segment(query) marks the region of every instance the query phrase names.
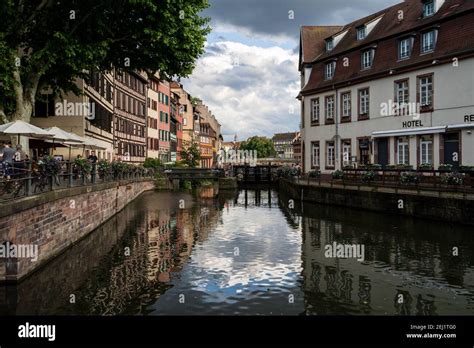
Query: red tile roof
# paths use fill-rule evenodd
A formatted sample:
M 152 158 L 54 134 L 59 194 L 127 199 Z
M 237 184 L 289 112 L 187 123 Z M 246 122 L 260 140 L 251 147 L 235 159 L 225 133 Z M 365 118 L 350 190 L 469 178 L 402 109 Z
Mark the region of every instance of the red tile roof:
M 313 69 L 308 83 L 302 90 L 301 94 L 307 94 L 330 89 L 337 84 L 351 83 L 355 80 L 373 78 L 380 74 L 387 74 L 391 69 L 396 73 L 419 64 L 431 64 L 433 60 L 440 59 L 467 52 L 474 51 L 474 0 L 447 0 L 435 15 L 425 19 L 421 18 L 422 0 L 406 0 L 406 1 L 379 12 L 346 25 L 342 31 L 348 30 L 348 32 L 331 52 L 325 52 L 313 61 Z M 420 55 L 420 31 L 437 25 L 440 25 L 435 51 L 430 54 Z M 410 59 L 398 61 L 398 39 L 411 33 L 416 34 Z M 364 40 L 357 41 L 356 36 L 357 27 L 376 18 L 383 15 L 381 20 Z M 372 68 L 361 71 L 361 50 L 372 46 L 376 45 L 375 55 Z M 332 59 L 338 59 L 334 78 L 328 81 L 324 81 L 324 65 Z M 342 58 L 349 58 L 349 67 L 344 67 Z M 403 11 L 404 20 L 400 21 L 398 19 L 399 11 Z

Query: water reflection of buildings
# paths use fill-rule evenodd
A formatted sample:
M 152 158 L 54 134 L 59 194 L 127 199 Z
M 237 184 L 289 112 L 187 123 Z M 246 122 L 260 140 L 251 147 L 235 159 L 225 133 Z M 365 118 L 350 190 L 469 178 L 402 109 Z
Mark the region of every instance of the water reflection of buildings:
M 195 241 L 204 241 L 219 221 L 219 209 L 210 209 L 210 206 L 196 204 L 186 209 L 178 209 L 178 205 L 170 200 L 156 208 L 153 193 L 134 202 L 92 234 L 59 257 L 46 267 L 16 286 L 0 288 L 0 314 L 22 315 L 41 314 L 87 314 L 98 315 L 145 314 L 146 306 L 152 303 L 172 286 L 170 282 L 174 273 L 180 271 L 192 252 Z M 70 304 L 70 294 L 75 296 L 76 303 Z
M 437 315 L 438 312 L 456 314 L 472 314 L 474 310 L 473 302 L 474 292 L 468 290 L 474 283 L 472 263 L 468 254 L 455 258 L 450 253 L 450 245 L 463 245 L 462 236 L 436 234 L 426 221 L 417 222 L 401 220 L 394 224 L 398 229 L 390 232 L 391 226 L 378 215 L 364 214 L 364 220 L 360 219 L 359 212 L 344 213 L 331 207 L 312 205 L 305 205 L 306 213 L 302 220 L 303 242 L 303 274 L 307 314 L 387 314 L 410 315 Z M 361 263 L 353 259 L 325 258 L 324 253 L 324 246 L 333 242 L 365 245 L 365 261 Z M 432 233 L 428 237 L 426 233 L 430 228 Z M 448 267 L 452 267 L 448 277 Z
M 159 298 L 166 290 L 170 288 L 173 275 L 180 271 L 192 252 L 194 242 L 204 240 L 213 229 L 217 221 L 218 215 L 217 211 L 196 205 L 188 209 L 176 209 L 172 208 L 156 210 L 148 209 L 145 215 L 145 221 L 136 226 L 136 232 L 131 235 L 131 239 L 124 244 L 130 246 L 130 257 L 120 257 L 117 263 L 104 268 L 104 272 L 100 272 L 101 277 L 107 272 L 108 278 L 94 280 L 95 288 L 85 290 L 91 296 L 86 301 L 91 304 L 87 312 L 95 314 L 147 314 L 142 311 Z M 100 288 L 97 288 L 97 284 L 101 284 Z M 118 257 L 117 253 L 114 258 Z

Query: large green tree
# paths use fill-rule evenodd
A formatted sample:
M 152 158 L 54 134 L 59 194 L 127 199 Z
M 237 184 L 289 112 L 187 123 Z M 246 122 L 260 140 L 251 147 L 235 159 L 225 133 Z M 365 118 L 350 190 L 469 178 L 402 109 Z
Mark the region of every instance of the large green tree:
M 148 73 L 159 71 L 162 77 L 186 77 L 192 72 L 196 59 L 202 54 L 206 36 L 209 32 L 208 19 L 201 16 L 201 11 L 208 6 L 208 0 L 0 0 L 0 122 L 19 119 L 29 121 L 37 98 L 44 88 L 57 95 L 68 92 L 80 93 L 75 84 L 76 78 L 83 78 L 88 81 L 90 69 L 97 69 L 105 73 L 115 68 L 127 71 L 144 71 Z
M 275 156 L 276 153 L 273 142 L 270 138 L 254 136 L 241 143 L 239 150 L 249 150 L 251 151 L 256 150 L 259 158 L 266 158 L 270 157 Z
M 183 162 L 190 167 L 194 168 L 197 167 L 201 158 L 199 146 L 197 142 L 192 142 L 192 144 L 188 146 L 185 147 L 181 152 L 181 157 Z

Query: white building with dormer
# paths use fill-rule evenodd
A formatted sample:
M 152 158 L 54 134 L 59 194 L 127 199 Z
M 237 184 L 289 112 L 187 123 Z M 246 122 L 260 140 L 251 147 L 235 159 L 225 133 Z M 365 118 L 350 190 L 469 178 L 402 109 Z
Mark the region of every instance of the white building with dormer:
M 452 164 L 455 168 L 474 165 L 474 68 L 474 0 L 408 0 L 344 26 L 324 27 L 302 27 L 300 43 L 301 105 L 301 135 L 304 172 L 319 169 L 324 173 L 330 173 L 347 165 L 356 166 L 361 164 L 410 165 L 416 168 L 422 165 L 431 165 L 436 170 L 440 164 Z

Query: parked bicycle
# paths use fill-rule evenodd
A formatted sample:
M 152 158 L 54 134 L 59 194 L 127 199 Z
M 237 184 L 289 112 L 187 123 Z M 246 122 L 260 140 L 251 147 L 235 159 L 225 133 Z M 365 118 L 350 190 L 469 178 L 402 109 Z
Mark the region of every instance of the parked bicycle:
M 25 182 L 23 178 L 26 170 L 23 168 L 16 167 L 11 164 L 7 162 L 2 162 L 0 165 L 0 196 L 7 194 L 11 195 L 15 198 L 19 197 L 22 190 L 25 186 Z

